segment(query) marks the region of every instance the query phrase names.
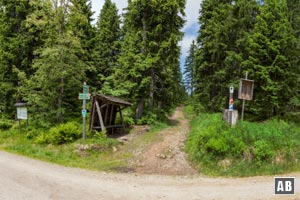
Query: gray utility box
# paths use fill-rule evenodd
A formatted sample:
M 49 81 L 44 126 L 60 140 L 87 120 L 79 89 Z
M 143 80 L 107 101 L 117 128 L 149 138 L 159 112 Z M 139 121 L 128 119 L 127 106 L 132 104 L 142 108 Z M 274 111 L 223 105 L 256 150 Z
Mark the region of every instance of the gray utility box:
M 236 125 L 238 121 L 238 112 L 237 110 L 233 110 L 225 109 L 223 113 L 222 119 L 225 121 L 226 121 L 231 125 Z

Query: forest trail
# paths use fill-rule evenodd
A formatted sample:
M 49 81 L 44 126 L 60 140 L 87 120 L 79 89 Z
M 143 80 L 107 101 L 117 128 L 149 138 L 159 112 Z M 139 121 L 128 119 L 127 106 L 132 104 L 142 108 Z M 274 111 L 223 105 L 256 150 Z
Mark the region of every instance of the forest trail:
M 169 121 L 170 127 L 162 130 L 157 134 L 161 138 L 160 141 L 156 141 L 146 147 L 140 151 L 134 156 L 134 160 L 132 164 L 135 172 L 143 174 L 175 175 L 192 175 L 197 174 L 196 170 L 192 169 L 186 159 L 186 155 L 184 151 L 184 147 L 187 136 L 189 132 L 189 126 L 188 121 L 183 114 L 182 107 L 178 107 L 174 113 L 171 117 Z

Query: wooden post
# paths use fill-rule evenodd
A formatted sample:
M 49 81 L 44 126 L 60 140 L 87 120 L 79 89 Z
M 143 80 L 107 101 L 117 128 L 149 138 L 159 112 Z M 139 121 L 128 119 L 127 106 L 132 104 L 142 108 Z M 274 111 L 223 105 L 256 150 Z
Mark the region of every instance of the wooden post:
M 110 116 L 109 125 L 113 125 L 115 124 L 112 124 L 112 120 L 114 108 L 115 105 L 113 103 L 111 106 L 111 111 Z
M 18 119 L 19 131 L 21 134 L 21 124 L 20 119 Z
M 90 131 L 94 130 L 93 129 L 94 123 L 95 109 L 96 103 L 95 105 L 96 97 L 93 98 L 93 103 L 92 108 L 93 106 L 92 112 L 90 126 Z
M 105 129 L 105 128 L 102 117 L 101 111 L 97 100 L 96 101 L 96 106 L 97 110 L 100 123 L 101 129 L 103 132 Z
M 242 109 L 241 120 L 242 122 L 244 118 L 244 111 L 245 103 L 245 99 L 243 99 Z M 247 81 L 248 77 L 248 72 L 246 72 L 246 76 L 245 78 Z
M 122 110 L 121 112 L 121 108 L 119 105 L 119 110 L 121 122 L 122 128 L 123 126 L 123 132 L 125 128 L 125 126 L 123 121 Z

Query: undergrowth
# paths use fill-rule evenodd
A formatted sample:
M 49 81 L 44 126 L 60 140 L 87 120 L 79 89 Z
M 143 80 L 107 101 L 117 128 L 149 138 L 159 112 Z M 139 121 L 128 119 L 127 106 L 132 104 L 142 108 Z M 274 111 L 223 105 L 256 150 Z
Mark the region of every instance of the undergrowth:
M 221 114 L 215 114 L 201 113 L 190 122 L 191 130 L 186 145 L 186 150 L 190 159 L 198 168 L 200 172 L 210 175 L 235 176 L 245 176 L 260 175 L 275 174 L 299 170 L 300 168 L 299 160 L 300 156 L 300 127 L 292 123 L 288 123 L 282 120 L 274 119 L 262 122 L 246 122 L 248 121 L 239 122 L 236 126 L 232 127 L 222 120 Z M 185 111 L 189 111 L 188 107 Z M 188 112 L 186 114 L 192 114 Z

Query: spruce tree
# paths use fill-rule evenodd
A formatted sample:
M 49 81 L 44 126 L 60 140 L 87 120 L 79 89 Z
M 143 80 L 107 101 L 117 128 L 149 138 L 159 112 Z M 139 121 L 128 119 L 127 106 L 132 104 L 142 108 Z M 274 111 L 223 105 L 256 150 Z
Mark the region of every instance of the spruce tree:
M 231 1 L 211 0 L 204 0 L 201 5 L 199 21 L 201 28 L 197 40 L 199 48 L 196 53 L 196 66 L 197 82 L 195 91 L 200 102 L 210 111 L 220 111 L 226 106 L 228 89 L 231 80 L 227 75 L 226 62 L 225 62 L 228 53 L 231 49 L 232 41 L 231 35 L 233 31 L 232 27 L 233 21 L 232 13 L 234 5 Z
M 36 1 L 22 0 L 24 1 L 0 1 L 0 74 L 0 97 L 1 95 L 0 106 L 1 112 L 13 116 L 15 109 L 13 105 L 17 102 L 24 101 L 22 94 L 20 91 L 23 86 L 24 80 L 29 79 L 34 72 L 32 65 L 32 61 L 34 58 L 34 51 L 41 45 L 43 45 L 41 30 L 35 29 L 26 25 L 27 17 L 37 10 L 43 7 L 37 7 Z
M 79 58 L 84 62 L 86 66 L 85 68 L 85 72 L 87 76 L 86 79 L 89 85 L 94 86 L 93 74 L 95 73 L 95 67 L 93 60 L 93 50 L 95 46 L 94 38 L 95 36 L 95 29 L 92 25 L 93 18 L 92 17 L 94 13 L 92 10 L 92 4 L 91 0 L 70 0 L 70 10 L 68 14 L 68 20 L 67 27 L 72 31 L 74 36 L 81 40 L 80 41 L 82 51 L 77 53 Z
M 197 48 L 197 47 L 194 40 L 193 40 L 189 50 L 189 54 L 186 58 L 185 62 L 185 66 L 184 73 L 183 73 L 185 77 L 184 76 L 184 81 L 186 88 L 190 93 L 191 97 L 193 97 L 193 94 L 195 82 L 195 55 Z
M 96 34 L 94 40 L 93 61 L 95 68 L 94 74 L 95 74 L 93 81 L 98 90 L 103 89 L 103 85 L 107 77 L 111 76 L 117 64 L 118 55 L 120 51 L 120 17 L 118 14 L 118 10 L 115 4 L 110 0 L 105 0 L 105 2 L 98 18 L 96 25 Z
M 126 13 L 124 26 L 125 34 L 122 44 L 118 67 L 114 75 L 115 79 L 115 86 L 119 94 L 131 99 L 137 106 L 137 118 L 139 118 L 143 112 L 144 103 L 151 110 L 155 107 L 162 107 L 166 108 L 170 107 L 179 100 L 179 91 L 182 91 L 181 76 L 179 62 L 180 49 L 178 43 L 182 37 L 181 29 L 184 23 L 183 19 L 185 2 L 184 0 L 159 1 L 153 1 L 135 0 L 129 2 L 128 9 L 128 13 Z
M 255 97 L 251 105 L 252 112 L 263 118 L 271 117 L 275 115 L 284 114 L 287 110 L 287 106 L 290 99 L 293 95 L 293 91 L 296 87 L 295 82 L 297 79 L 295 68 L 293 63 L 295 39 L 289 17 L 287 5 L 285 0 L 265 0 L 264 5 L 260 7 L 260 13 L 257 17 L 257 22 L 254 28 L 254 33 L 249 37 L 247 50 L 249 57 L 243 64 L 246 70 L 248 70 L 255 82 L 255 88 L 254 93 Z
M 71 5 L 68 1 L 53 2 L 49 0 L 46 0 L 40 3 L 43 3 L 43 14 L 38 10 L 31 15 L 28 25 L 33 24 L 43 32 L 46 43 L 35 52 L 36 58 L 33 63 L 33 67 L 35 72 L 31 79 L 27 81 L 27 85 L 24 90 L 28 90 L 25 93 L 27 94 L 26 99 L 31 105 L 31 109 L 35 115 L 36 119 L 52 123 L 61 122 L 67 117 L 72 115 L 74 110 L 76 110 L 79 106 L 79 102 L 76 97 L 81 90 L 81 85 L 84 78 L 84 73 L 85 65 L 79 57 L 83 51 L 81 46 L 80 39 L 76 35 L 69 27 L 68 21 L 69 13 L 69 9 Z M 39 13 L 40 17 L 36 17 Z

